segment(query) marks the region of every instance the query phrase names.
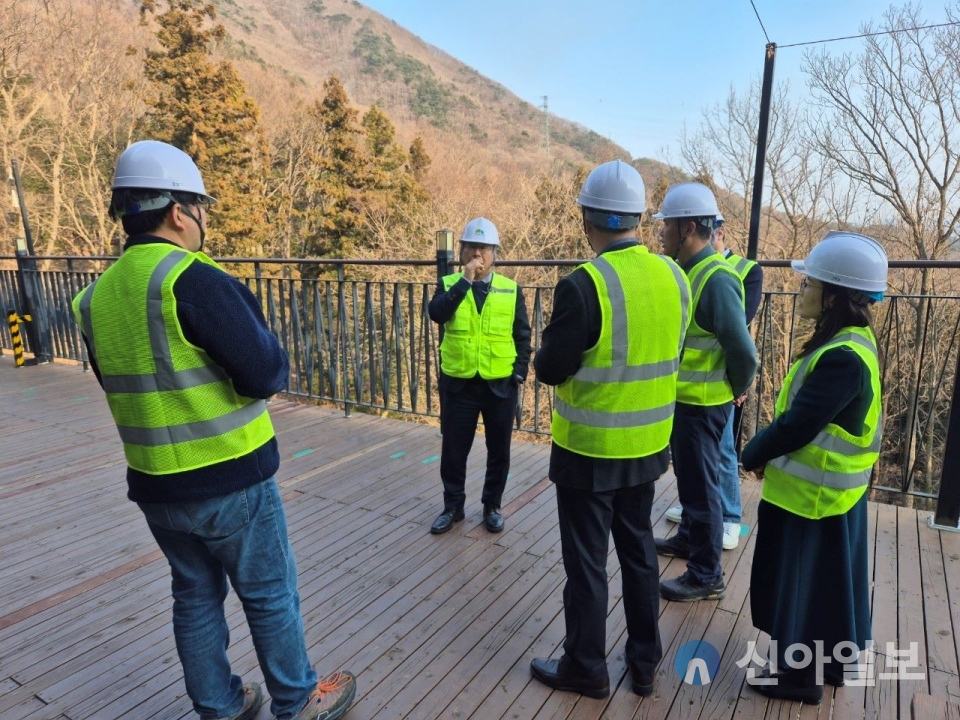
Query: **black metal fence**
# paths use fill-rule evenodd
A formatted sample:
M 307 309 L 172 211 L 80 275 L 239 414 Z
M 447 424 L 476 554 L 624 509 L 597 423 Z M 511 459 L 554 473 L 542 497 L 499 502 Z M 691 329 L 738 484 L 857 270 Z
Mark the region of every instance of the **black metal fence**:
M 244 281 L 260 301 L 269 325 L 287 350 L 292 363 L 288 394 L 338 403 L 348 414 L 356 409 L 434 417 L 439 416 L 437 330 L 426 309 L 436 287 L 435 261 L 263 260 L 228 258 L 221 263 Z M 960 328 L 960 295 L 895 293 L 877 307 L 876 328 L 884 360 L 884 444 L 873 482 L 874 489 L 916 499 L 939 497 L 957 359 L 957 332 Z M 39 257 L 34 266 L 17 270 L 13 257 L 0 257 L 0 310 L 26 316 L 24 285 L 30 285 L 35 319 L 32 333 L 25 333 L 27 353 L 34 353 L 42 342 L 53 357 L 86 362 L 86 353 L 70 309 L 71 298 L 105 268 L 114 258 Z M 773 405 L 801 333 L 795 319 L 796 292 L 776 289 L 766 291 L 753 328 L 762 365 L 746 407 L 744 429 L 747 436 L 771 420 Z M 548 435 L 553 401 L 552 389 L 538 383 L 532 376 L 522 388 L 518 422 L 520 430 L 540 435 Z M 553 286 L 521 283 L 530 314 L 535 352 L 552 308 Z M 502 261 L 499 265 L 518 277 L 537 268 L 575 267 L 577 261 Z M 958 263 L 892 263 L 897 272 L 949 272 Z M 8 327 L 0 331 L 0 351 L 13 348 Z M 785 261 L 762 262 L 765 268 L 784 267 Z M 773 271 L 768 287 L 784 286 Z

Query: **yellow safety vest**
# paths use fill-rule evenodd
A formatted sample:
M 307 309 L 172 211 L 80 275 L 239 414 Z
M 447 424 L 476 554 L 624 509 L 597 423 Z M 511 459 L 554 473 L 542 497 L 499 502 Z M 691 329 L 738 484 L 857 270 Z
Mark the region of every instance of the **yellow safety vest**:
M 440 346 L 442 371 L 449 376 L 459 378 L 471 378 L 479 375 L 486 380 L 510 377 L 514 374 L 514 362 L 517 356 L 513 334 L 518 288 L 517 283 L 501 275 L 494 273 L 481 313 L 478 309 L 472 290 L 468 292 L 450 320 L 444 325 L 444 336 Z M 462 276 L 462 272 L 443 277 L 444 288 L 448 291 Z
M 745 280 L 754 266 L 758 265 L 756 261 L 748 259 L 733 253 L 732 253 L 724 258 L 734 269 L 743 282 Z
M 78 294 L 73 302 L 73 313 L 84 334 L 99 369 L 106 398 L 123 443 L 126 460 L 131 468 L 149 474 L 161 475 L 197 469 L 244 456 L 270 440 L 275 434 L 264 401 L 238 395 L 225 371 L 202 350 L 185 341 L 177 316 L 173 287 L 176 280 L 194 261 L 217 265 L 203 253 L 195 253 L 164 243 L 131 246 L 101 277 Z
M 879 364 L 875 337 L 869 328 L 849 327 L 843 329 L 821 348 L 796 362 L 789 371 L 775 407 L 775 418 L 789 409 L 800 388 L 825 351 L 839 347 L 846 347 L 856 352 L 870 372 L 873 399 L 864 422 L 864 434 L 853 435 L 831 422 L 809 444 L 798 450 L 772 460 L 766 464 L 761 498 L 794 514 L 811 519 L 844 514 L 851 509 L 867 490 L 872 469 L 879 456 L 881 440 L 881 397 Z
M 690 318 L 691 290 L 686 276 L 675 262 L 663 256 L 651 254 L 645 246 L 634 247 L 606 253 L 581 266 L 596 284 L 602 320 L 598 343 L 584 353 L 578 371 L 556 388 L 551 430 L 555 444 L 582 455 L 604 458 L 634 458 L 652 455 L 668 445 L 673 423 L 679 355 Z
M 740 289 L 741 304 L 745 303 L 742 281 L 732 266 L 717 253 L 707 257 L 692 268 L 688 274 L 693 294 L 693 309 L 689 330 L 686 336 L 677 384 L 677 401 L 690 405 L 703 406 L 721 405 L 734 399 L 733 392 L 726 373 L 726 357 L 717 337 L 699 326 L 695 317 L 703 290 L 711 276 L 717 272 L 727 272 L 736 278 Z

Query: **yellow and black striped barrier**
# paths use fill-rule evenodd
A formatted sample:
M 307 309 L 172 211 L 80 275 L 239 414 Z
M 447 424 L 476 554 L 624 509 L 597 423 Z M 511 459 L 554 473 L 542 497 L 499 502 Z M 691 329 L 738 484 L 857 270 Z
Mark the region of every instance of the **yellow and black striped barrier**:
M 25 365 L 23 342 L 20 330 L 20 323 L 23 321 L 32 321 L 31 315 L 21 317 L 14 311 L 9 311 L 7 315 L 12 342 L 15 364 L 18 368 Z

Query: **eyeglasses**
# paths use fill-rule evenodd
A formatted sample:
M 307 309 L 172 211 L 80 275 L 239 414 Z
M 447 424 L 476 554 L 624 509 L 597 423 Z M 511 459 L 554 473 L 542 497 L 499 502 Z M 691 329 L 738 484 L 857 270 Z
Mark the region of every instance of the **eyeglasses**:
M 210 207 L 215 203 L 211 198 L 203 196 L 197 196 L 194 201 L 194 204 L 204 209 L 209 211 Z
M 800 289 L 804 289 L 808 288 L 815 289 L 820 289 L 823 287 L 822 284 L 813 284 L 808 277 L 804 277 L 800 284 Z

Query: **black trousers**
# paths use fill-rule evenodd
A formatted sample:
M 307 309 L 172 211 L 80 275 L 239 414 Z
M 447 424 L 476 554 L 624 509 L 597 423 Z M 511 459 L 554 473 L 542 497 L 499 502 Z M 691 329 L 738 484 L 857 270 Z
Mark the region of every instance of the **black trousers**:
M 442 390 L 441 409 L 442 446 L 440 471 L 444 489 L 444 510 L 460 510 L 465 504 L 465 483 L 467 459 L 473 444 L 479 417 L 483 417 L 487 455 L 486 475 L 481 500 L 483 504 L 500 508 L 510 465 L 510 447 L 518 392 L 514 386 L 508 397 L 500 397 L 494 393 L 486 382 L 467 382 L 456 392 Z
M 724 427 L 729 416 L 731 403 L 714 406 L 695 406 L 677 402 L 675 408 L 674 422 L 670 444 L 680 503 L 684 507 L 678 535 L 687 540 L 690 552 L 687 568 L 697 581 L 706 584 L 715 583 L 722 575 L 721 562 L 723 522 L 719 482 L 720 442 Z
M 592 678 L 606 675 L 606 622 L 608 606 L 607 561 L 609 537 L 612 533 L 621 568 L 623 601 L 628 633 L 625 656 L 629 667 L 638 677 L 651 678 L 662 657 L 662 648 L 658 626 L 659 608 L 659 568 L 651 527 L 651 508 L 656 484 L 650 483 L 600 493 L 556 486 L 562 554 L 567 580 L 564 590 L 564 609 L 566 624 L 565 655 L 579 674 Z

